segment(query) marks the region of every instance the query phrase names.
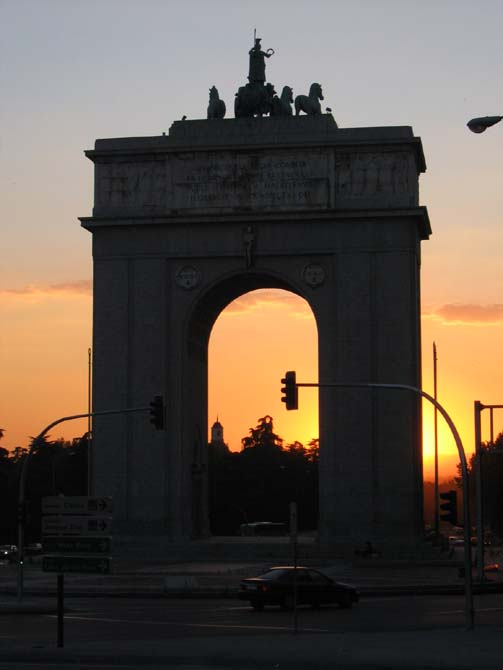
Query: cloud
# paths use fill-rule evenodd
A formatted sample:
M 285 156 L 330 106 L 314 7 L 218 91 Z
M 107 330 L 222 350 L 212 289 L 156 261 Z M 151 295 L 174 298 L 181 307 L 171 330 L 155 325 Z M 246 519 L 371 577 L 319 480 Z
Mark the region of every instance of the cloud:
M 8 299 L 9 298 L 20 298 L 37 299 L 49 297 L 65 297 L 78 295 L 81 296 L 92 296 L 92 280 L 84 279 L 46 285 L 30 285 L 19 288 L 4 289 L 0 289 L 0 298 Z
M 489 304 L 489 305 L 452 303 L 439 306 L 431 306 L 423 308 L 422 313 L 423 318 L 435 319 L 449 325 L 498 325 L 503 324 L 503 304 Z
M 234 316 L 249 314 L 255 311 L 270 309 L 283 309 L 289 312 L 291 316 L 298 318 L 312 318 L 313 314 L 308 304 L 305 300 L 294 294 L 286 291 L 274 289 L 264 289 L 262 290 L 256 290 L 245 294 L 236 299 L 226 307 L 225 313 Z
M 283 309 L 295 318 L 308 319 L 314 317 L 307 301 L 292 293 L 277 289 L 262 289 L 249 292 L 241 296 L 228 305 L 224 311 L 227 315 L 236 316 L 248 314 L 258 311 L 270 309 Z M 427 305 L 422 307 L 422 318 L 436 320 L 446 325 L 503 325 L 503 304 L 498 303 L 485 305 L 479 304 L 448 303 L 441 305 Z M 92 297 L 92 279 L 83 279 L 44 285 L 29 285 L 19 288 L 12 288 L 0 289 L 0 299 L 20 299 L 24 298 L 34 300 L 55 297 L 70 297 L 75 296 Z
M 270 309 L 283 309 L 296 318 L 307 319 L 314 317 L 306 301 L 294 294 L 286 291 L 265 289 L 250 292 L 234 300 L 225 310 L 226 314 L 234 316 L 249 314 L 255 311 Z M 503 304 L 492 304 L 488 305 L 452 303 L 451 304 L 423 306 L 422 317 L 439 321 L 446 325 L 498 325 L 503 324 Z

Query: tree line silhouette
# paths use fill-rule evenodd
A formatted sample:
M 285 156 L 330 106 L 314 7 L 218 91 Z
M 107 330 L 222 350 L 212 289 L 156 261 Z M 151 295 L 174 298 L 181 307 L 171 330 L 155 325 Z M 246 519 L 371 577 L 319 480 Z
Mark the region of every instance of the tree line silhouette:
M 318 480 L 319 440 L 313 438 L 306 447 L 298 441 L 285 445 L 284 440 L 275 433 L 272 416 L 266 415 L 258 420 L 258 424 L 242 440 L 242 451 L 233 453 L 224 443 L 209 443 L 208 448 L 208 476 L 210 527 L 213 535 L 233 535 L 238 533 L 241 524 L 259 521 L 289 522 L 289 502 L 297 501 L 299 530 L 308 531 L 317 529 L 318 509 Z M 62 439 L 50 440 L 47 436 L 34 447 L 26 481 L 27 501 L 25 512 L 26 542 L 40 541 L 41 515 L 41 498 L 51 495 L 87 495 L 87 435 L 69 441 Z M 486 530 L 497 539 L 503 538 L 503 431 L 491 442 L 484 442 L 481 447 L 484 515 Z M 22 463 L 28 452 L 27 448 L 18 447 L 11 451 L 0 446 L 0 543 L 15 543 L 17 528 L 17 505 L 19 478 Z M 425 521 L 432 524 L 434 517 L 433 484 L 425 481 Z M 475 500 L 475 475 L 477 464 L 473 454 L 468 463 L 473 519 Z M 460 478 L 441 484 L 441 490 L 460 486 Z M 0 440 L 4 433 L 0 428 Z
M 503 541 L 503 432 L 500 432 L 493 441 L 482 442 L 480 450 L 481 454 L 482 494 L 482 503 L 484 522 L 484 533 L 495 542 Z M 472 521 L 476 518 L 476 477 L 478 466 L 476 455 L 474 452 L 468 460 L 470 499 L 470 513 Z M 461 489 L 461 468 L 458 464 L 458 471 L 459 475 L 456 479 L 457 484 Z
M 318 507 L 318 475 L 319 443 L 318 439 L 311 440 L 307 447 L 297 441 L 284 446 L 284 440 L 275 433 L 272 416 L 266 415 L 258 420 L 257 427 L 249 429 L 249 435 L 241 439 L 242 447 L 241 452 L 231 452 L 224 443 L 209 445 L 209 503 L 211 532 L 215 535 L 233 535 L 239 533 L 240 524 L 261 521 L 289 523 L 289 502 L 297 502 L 299 530 L 308 531 L 317 529 Z
M 272 417 L 266 416 L 258 420 L 258 426 L 249 430 L 249 435 L 242 438 L 242 452 L 231 452 L 224 443 L 208 445 L 208 477 L 210 520 L 211 532 L 216 535 L 237 534 L 242 523 L 257 521 L 289 522 L 289 502 L 298 502 L 298 523 L 301 530 L 315 529 L 317 525 L 318 455 L 318 440 L 312 440 L 306 448 L 298 441 L 283 447 L 283 440 L 274 431 Z M 46 436 L 34 446 L 27 474 L 26 486 L 27 500 L 24 512 L 26 542 L 36 542 L 40 540 L 42 498 L 51 495 L 87 495 L 87 435 L 68 441 L 63 439 L 51 440 Z M 28 448 L 16 447 L 12 452 L 0 446 L 0 543 L 15 543 L 17 531 L 17 506 L 19 479 L 22 463 L 28 452 Z
M 51 495 L 87 495 L 87 436 L 70 440 L 58 439 L 50 442 L 47 437 L 40 440 L 34 447 L 27 474 L 26 487 L 27 495 L 25 510 L 19 511 L 25 515 L 25 534 L 27 543 L 40 541 L 41 523 L 41 501 L 43 497 Z M 22 464 L 28 453 L 28 448 L 16 447 L 12 452 L 0 446 L 0 543 L 15 543 L 17 532 L 19 478 Z M 4 432 L 0 431 L 0 439 Z

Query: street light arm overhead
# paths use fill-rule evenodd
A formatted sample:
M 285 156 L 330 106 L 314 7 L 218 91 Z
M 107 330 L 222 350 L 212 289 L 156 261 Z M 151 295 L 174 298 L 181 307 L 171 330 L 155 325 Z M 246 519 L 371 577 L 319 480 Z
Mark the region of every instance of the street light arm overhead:
M 450 429 L 456 444 L 460 460 L 463 490 L 464 530 L 464 559 L 465 581 L 465 619 L 467 629 L 473 629 L 474 625 L 473 592 L 472 588 L 471 541 L 470 533 L 471 529 L 467 461 L 462 442 L 456 427 L 446 410 L 435 398 L 421 389 L 410 385 L 391 383 L 336 382 L 301 383 L 297 382 L 296 387 L 341 388 L 394 389 L 410 391 L 428 400 L 442 415 Z
M 502 120 L 503 116 L 487 116 L 485 117 L 477 117 L 470 120 L 467 125 L 470 130 L 475 133 L 482 133 L 488 128 L 496 124 Z

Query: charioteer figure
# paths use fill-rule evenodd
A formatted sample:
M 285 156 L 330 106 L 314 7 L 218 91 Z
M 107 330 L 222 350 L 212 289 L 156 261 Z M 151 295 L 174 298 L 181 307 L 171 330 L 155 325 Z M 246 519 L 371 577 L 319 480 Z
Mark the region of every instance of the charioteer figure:
M 274 54 L 274 49 L 268 49 L 262 52 L 261 43 L 261 38 L 254 37 L 254 46 L 249 51 L 249 69 L 248 82 L 246 85 L 239 88 L 236 94 L 234 108 L 236 118 L 260 116 L 271 114 L 273 99 L 276 92 L 272 83 L 265 84 L 265 60 Z
M 261 38 L 255 38 L 255 44 L 249 52 L 249 74 L 248 79 L 250 84 L 255 84 L 264 85 L 266 80 L 265 71 L 265 58 L 269 58 L 274 54 L 274 50 L 272 48 L 268 49 L 264 52 L 261 47 Z

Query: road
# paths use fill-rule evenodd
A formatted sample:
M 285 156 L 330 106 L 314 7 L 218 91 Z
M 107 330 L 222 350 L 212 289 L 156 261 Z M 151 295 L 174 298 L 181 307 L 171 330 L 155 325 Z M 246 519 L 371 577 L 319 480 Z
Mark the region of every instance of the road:
M 64 632 L 64 650 L 57 647 L 57 613 L 34 614 L 2 613 L 0 617 L 0 670 L 128 670 L 147 668 L 151 670 L 230 670 L 305 670 L 326 668 L 372 670 L 385 668 L 429 668 L 501 668 L 500 640 L 503 629 L 503 594 L 476 596 L 477 622 L 476 631 L 466 632 L 464 628 L 464 597 L 458 596 L 375 597 L 363 599 L 350 610 L 327 606 L 320 609 L 300 608 L 297 615 L 298 632 L 294 635 L 294 613 L 271 608 L 259 613 L 237 599 L 187 599 L 115 597 L 67 597 Z
M 76 597 L 66 599 L 65 638 L 68 643 L 101 640 L 106 641 L 123 640 L 154 641 L 160 638 L 190 638 L 202 635 L 222 636 L 268 634 L 291 634 L 294 626 L 294 613 L 268 607 L 262 612 L 253 611 L 246 602 L 230 599 L 213 600 L 140 598 Z M 306 607 L 300 607 L 296 616 L 299 633 L 393 632 L 458 627 L 464 627 L 464 599 L 460 596 L 408 596 L 391 598 L 379 597 L 363 599 L 350 610 L 326 606 L 316 610 Z M 0 644 L 3 648 L 10 643 L 23 641 L 29 646 L 50 644 L 56 641 L 57 618 L 55 613 L 34 615 L 4 614 L 1 618 Z M 476 596 L 477 627 L 490 626 L 503 627 L 503 594 Z

